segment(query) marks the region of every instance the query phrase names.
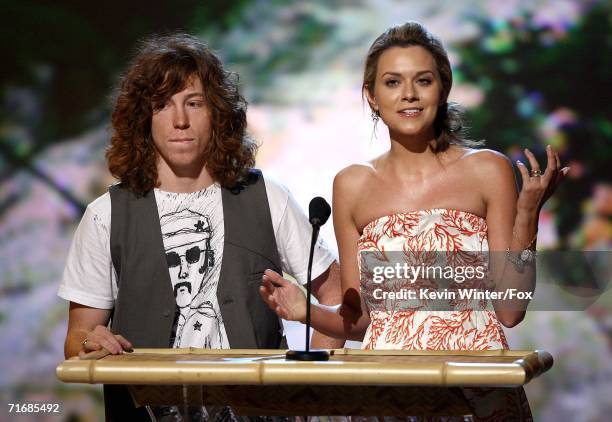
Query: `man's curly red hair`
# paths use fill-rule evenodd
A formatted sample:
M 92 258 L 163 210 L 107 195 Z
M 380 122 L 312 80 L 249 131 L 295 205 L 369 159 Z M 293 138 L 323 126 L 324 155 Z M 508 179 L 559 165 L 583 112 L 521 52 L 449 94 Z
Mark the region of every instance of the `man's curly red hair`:
M 205 44 L 195 37 L 181 33 L 169 35 L 148 37 L 140 42 L 137 52 L 120 81 L 112 116 L 113 135 L 106 156 L 110 172 L 133 192 L 141 196 L 159 184 L 156 161 L 158 157 L 151 135 L 151 115 L 173 95 L 185 88 L 194 76 L 200 78 L 211 117 L 211 138 L 205 149 L 205 166 L 212 178 L 222 186 L 230 188 L 235 187 L 246 178 L 249 168 L 254 167 L 257 145 L 246 133 L 246 101 L 239 92 L 236 75 L 224 70 L 221 62 Z

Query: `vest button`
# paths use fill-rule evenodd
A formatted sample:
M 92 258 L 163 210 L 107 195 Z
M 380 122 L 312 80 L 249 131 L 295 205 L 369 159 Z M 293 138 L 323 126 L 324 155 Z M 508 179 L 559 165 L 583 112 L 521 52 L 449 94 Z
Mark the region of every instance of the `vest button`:
M 234 302 L 235 301 L 231 298 L 225 298 L 222 302 L 222 304 L 229 304 Z
M 166 310 L 163 311 L 163 316 L 165 317 L 169 317 L 170 315 L 170 311 L 166 309 Z

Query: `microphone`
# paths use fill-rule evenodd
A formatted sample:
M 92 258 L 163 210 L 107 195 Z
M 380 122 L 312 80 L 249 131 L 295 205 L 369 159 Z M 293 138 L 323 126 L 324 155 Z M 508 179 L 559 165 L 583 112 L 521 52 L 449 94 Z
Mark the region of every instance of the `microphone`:
M 331 213 L 331 207 L 324 198 L 320 197 L 314 197 L 311 201 L 309 205 L 309 220 L 311 225 L 315 226 L 320 227 L 326 223 Z
M 329 352 L 325 350 L 310 350 L 311 312 L 311 273 L 314 250 L 320 227 L 326 223 L 331 213 L 331 208 L 324 198 L 320 197 L 314 197 L 309 204 L 309 221 L 313 228 L 311 242 L 307 275 L 307 281 L 306 288 L 307 292 L 306 297 L 307 304 L 306 313 L 306 337 L 305 339 L 306 351 L 299 351 L 289 350 L 286 354 L 286 359 L 290 360 L 307 361 L 325 361 L 329 360 Z

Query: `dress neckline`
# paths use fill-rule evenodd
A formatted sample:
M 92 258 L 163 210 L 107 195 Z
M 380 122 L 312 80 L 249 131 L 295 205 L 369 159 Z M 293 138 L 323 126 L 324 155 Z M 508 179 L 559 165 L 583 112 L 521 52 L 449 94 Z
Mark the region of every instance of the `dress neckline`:
M 402 211 L 383 215 L 375 218 L 368 223 L 364 226 L 361 232 L 360 238 L 363 237 L 363 233 L 366 229 L 384 219 L 387 219 L 394 216 L 399 215 L 422 214 L 422 213 L 440 211 L 450 211 L 473 216 L 481 220 L 486 220 L 485 218 L 469 211 L 467 211 L 451 208 L 430 208 L 426 209 L 422 209 L 406 211 Z

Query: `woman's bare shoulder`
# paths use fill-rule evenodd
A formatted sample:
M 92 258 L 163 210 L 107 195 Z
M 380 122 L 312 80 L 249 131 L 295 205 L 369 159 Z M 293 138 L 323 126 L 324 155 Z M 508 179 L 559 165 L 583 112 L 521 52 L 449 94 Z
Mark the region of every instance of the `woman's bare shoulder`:
M 494 165 L 506 165 L 510 163 L 510 159 L 504 154 L 498 151 L 492 149 L 488 149 L 462 148 L 464 152 L 462 158 L 474 162 L 481 164 Z
M 463 148 L 464 152 L 461 158 L 462 162 L 466 168 L 468 170 L 476 175 L 493 177 L 501 175 L 507 175 L 512 173 L 512 164 L 509 158 L 503 153 L 490 149 L 481 149 Z
M 490 203 L 491 200 L 516 189 L 516 180 L 511 160 L 504 154 L 491 149 L 472 149 L 467 151 L 462 161 L 461 173 L 469 180 L 473 189 L 477 190 L 481 193 L 485 203 Z
M 376 170 L 372 162 L 364 162 L 362 163 L 358 163 L 352 164 L 344 168 L 337 173 L 334 179 L 334 187 L 345 190 L 362 189 L 369 179 L 376 175 Z

